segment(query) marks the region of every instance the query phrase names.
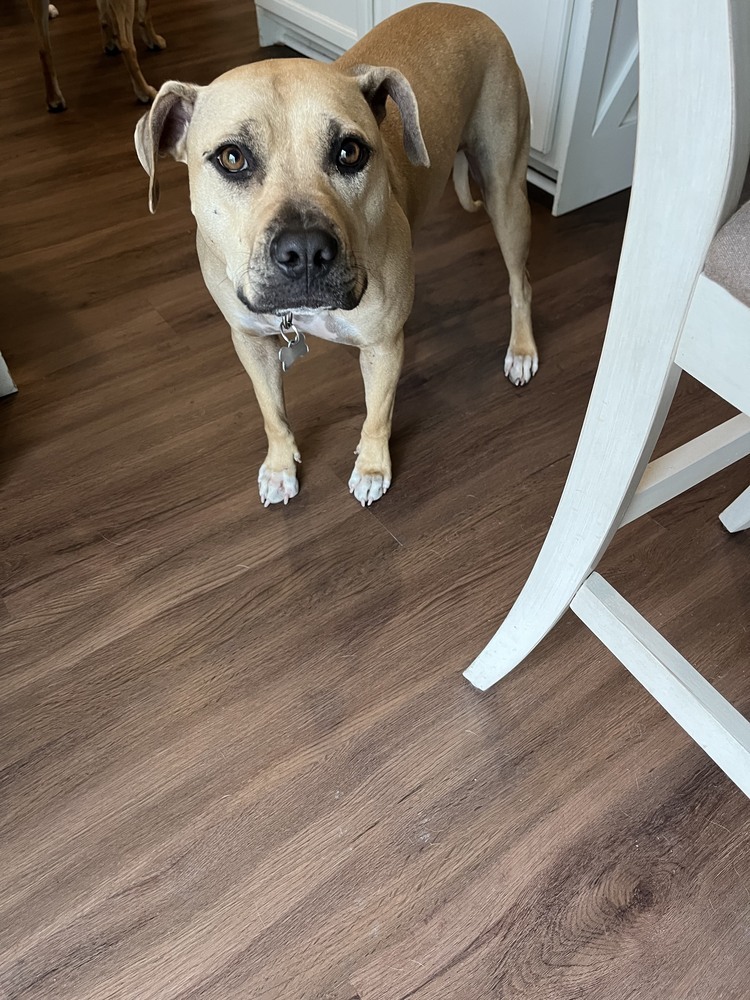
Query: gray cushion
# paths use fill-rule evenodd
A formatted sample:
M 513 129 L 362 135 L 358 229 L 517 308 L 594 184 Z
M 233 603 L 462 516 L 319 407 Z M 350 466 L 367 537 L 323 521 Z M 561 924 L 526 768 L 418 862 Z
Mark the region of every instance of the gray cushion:
M 707 276 L 727 290 L 732 295 L 750 307 L 750 202 L 746 202 L 729 220 L 716 235 L 710 246 L 704 270 Z

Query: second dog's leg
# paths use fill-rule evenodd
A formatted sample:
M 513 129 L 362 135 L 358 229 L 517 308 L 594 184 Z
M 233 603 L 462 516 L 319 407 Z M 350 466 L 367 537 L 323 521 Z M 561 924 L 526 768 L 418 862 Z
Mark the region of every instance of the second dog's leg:
M 349 483 L 349 490 L 363 506 L 368 506 L 383 496 L 391 484 L 391 464 L 389 442 L 396 389 L 403 361 L 403 331 L 399 331 L 395 341 L 362 348 L 360 352 L 360 363 L 365 389 L 367 413 L 357 451 L 357 458 Z
M 144 78 L 138 61 L 133 34 L 133 24 L 135 17 L 135 6 L 136 0 L 106 0 L 106 4 L 99 0 L 100 11 L 107 7 L 107 15 L 109 22 L 114 29 L 126 64 L 137 99 L 146 104 L 156 96 L 156 90 L 148 84 Z
M 102 30 L 102 41 L 105 53 L 109 56 L 120 55 L 120 44 L 115 27 L 112 23 L 112 17 L 110 11 L 109 0 L 96 0 L 96 5 L 99 9 L 99 26 Z
M 28 5 L 34 20 L 38 42 L 40 59 L 42 64 L 48 110 L 53 113 L 65 110 L 66 103 L 60 89 L 57 79 L 52 56 L 49 34 L 49 5 L 48 0 L 28 0 Z
M 286 503 L 298 493 L 299 488 L 295 465 L 301 458 L 286 416 L 281 367 L 278 357 L 278 345 L 275 338 L 250 336 L 233 329 L 232 334 L 233 343 L 242 364 L 251 379 L 264 422 L 268 443 L 268 453 L 259 471 L 258 482 L 260 498 L 265 506 L 276 503 Z
M 146 45 L 153 50 L 162 50 L 166 48 L 166 43 L 164 38 L 156 33 L 152 23 L 150 9 L 149 0 L 138 0 L 137 9 L 137 17 L 142 36 Z

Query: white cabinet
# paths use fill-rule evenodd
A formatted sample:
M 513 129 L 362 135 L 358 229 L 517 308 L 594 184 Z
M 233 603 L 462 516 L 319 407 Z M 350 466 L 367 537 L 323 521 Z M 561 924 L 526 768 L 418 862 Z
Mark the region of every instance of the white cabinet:
M 637 99 L 637 39 L 636 0 L 474 0 L 463 5 L 477 7 L 494 19 L 508 36 L 526 80 L 532 112 L 530 180 L 554 195 L 553 213 L 564 213 L 630 185 L 634 155 Z M 284 43 L 313 58 L 334 59 L 378 22 L 420 0 L 255 0 L 261 44 Z
M 373 12 L 373 0 L 261 0 L 255 4 L 261 45 L 283 43 L 306 55 L 316 58 L 331 60 L 339 56 L 374 25 Z

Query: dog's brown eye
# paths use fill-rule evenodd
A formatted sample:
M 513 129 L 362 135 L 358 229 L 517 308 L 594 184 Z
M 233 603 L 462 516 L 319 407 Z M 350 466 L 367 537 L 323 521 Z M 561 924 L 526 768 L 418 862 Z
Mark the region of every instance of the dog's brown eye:
M 229 173 L 235 174 L 243 171 L 247 169 L 248 163 L 245 155 L 239 147 L 235 145 L 228 145 L 219 150 L 217 157 L 218 162 L 222 169 Z
M 337 166 L 345 172 L 350 172 L 362 169 L 367 161 L 369 154 L 369 149 L 357 140 L 353 138 L 346 138 L 340 144 L 337 155 Z

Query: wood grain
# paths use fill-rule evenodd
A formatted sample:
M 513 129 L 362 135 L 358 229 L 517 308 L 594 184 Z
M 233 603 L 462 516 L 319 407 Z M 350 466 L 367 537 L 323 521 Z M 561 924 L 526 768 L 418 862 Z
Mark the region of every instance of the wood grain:
M 418 289 L 394 421 L 394 486 L 383 501 L 363 512 L 345 490 L 364 405 L 355 354 L 321 342 L 288 377 L 290 415 L 305 458 L 300 496 L 285 510 L 261 508 L 254 483 L 264 438 L 251 389 L 197 269 L 184 171 L 166 163 L 159 213 L 151 219 L 130 135 L 140 111 L 130 100 L 124 68 L 99 54 L 94 4 L 65 0 L 53 28 L 58 70 L 71 110 L 58 117 L 45 114 L 30 20 L 22 0 L 9 0 L 0 11 L 0 134 L 3 150 L 0 346 L 21 391 L 0 404 L 0 993 L 3 1000 L 406 999 L 745 1000 L 750 972 L 750 805 L 571 615 L 524 666 L 484 696 L 459 676 L 507 611 L 531 566 L 559 497 L 591 387 L 607 316 L 627 205 L 624 194 L 555 220 L 544 200 L 534 201 L 531 269 L 542 367 L 529 388 L 514 390 L 501 375 L 510 316 L 502 264 L 486 217 L 464 215 L 450 192 L 417 243 Z M 744 712 L 750 709 L 749 539 L 724 533 L 715 515 L 748 484 L 746 462 L 620 532 L 601 567 L 606 576 Z M 206 81 L 230 66 L 260 56 L 251 4 L 160 0 L 153 15 L 170 48 L 143 58 L 149 78 Z M 731 414 L 731 410 L 685 378 L 665 431 L 664 451 Z

